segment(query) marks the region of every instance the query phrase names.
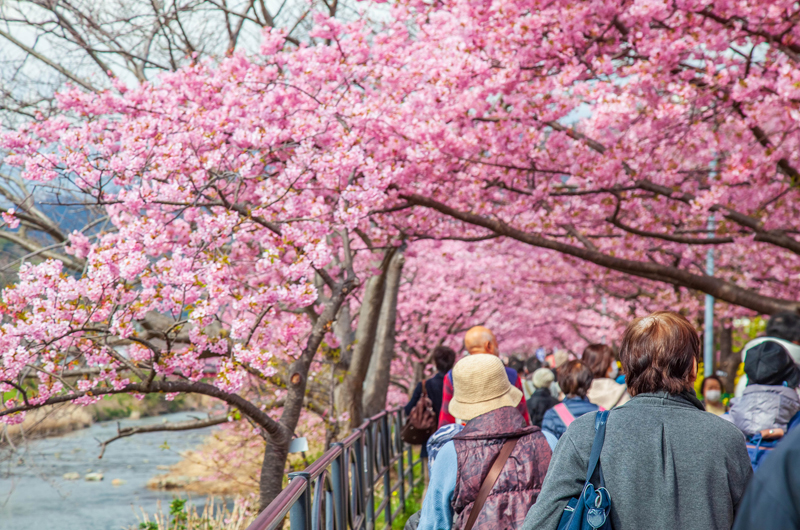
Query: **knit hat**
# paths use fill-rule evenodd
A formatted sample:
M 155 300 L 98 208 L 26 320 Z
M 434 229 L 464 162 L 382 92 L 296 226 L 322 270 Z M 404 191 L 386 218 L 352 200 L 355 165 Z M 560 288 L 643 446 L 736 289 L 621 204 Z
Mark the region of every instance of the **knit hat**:
M 535 388 L 549 388 L 555 379 L 554 373 L 548 368 L 540 368 L 533 372 L 532 381 Z
M 800 386 L 800 369 L 794 362 L 787 351 L 780 343 L 772 341 L 765 341 L 749 349 L 745 359 L 745 372 L 748 377 L 748 384 L 755 384 L 781 386 L 785 383 L 791 388 Z
M 520 403 L 523 393 L 509 382 L 505 367 L 499 358 L 490 354 L 474 354 L 460 360 L 455 366 L 452 371 L 454 394 L 449 404 L 449 413 L 455 417 L 467 421 L 496 409 L 508 406 L 515 407 Z

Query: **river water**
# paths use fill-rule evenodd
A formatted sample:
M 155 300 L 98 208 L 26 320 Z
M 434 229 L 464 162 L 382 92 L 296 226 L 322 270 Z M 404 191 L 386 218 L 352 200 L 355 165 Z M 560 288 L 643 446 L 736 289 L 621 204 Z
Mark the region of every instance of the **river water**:
M 198 446 L 213 428 L 191 431 L 140 434 L 118 440 L 108 446 L 102 459 L 98 460 L 99 451 L 98 440 L 106 440 L 116 434 L 117 422 L 97 423 L 88 428 L 57 437 L 29 442 L 15 451 L 5 446 L 0 452 L 4 460 L 0 464 L 0 530 L 68 529 L 85 530 L 120 530 L 138 526 L 143 511 L 151 515 L 158 510 L 159 501 L 164 512 L 168 514 L 170 501 L 181 493 L 149 490 L 145 487 L 149 478 L 164 472 L 156 466 L 168 466 L 180 460 L 180 452 Z M 185 420 L 201 415 L 191 411 L 121 422 L 123 427 Z M 103 472 L 104 480 L 97 482 L 86 482 L 83 477 L 90 472 Z M 72 472 L 80 473 L 80 480 L 64 480 L 63 475 Z M 202 505 L 206 499 L 192 497 L 194 504 Z M 125 482 L 117 486 L 112 485 L 114 478 Z

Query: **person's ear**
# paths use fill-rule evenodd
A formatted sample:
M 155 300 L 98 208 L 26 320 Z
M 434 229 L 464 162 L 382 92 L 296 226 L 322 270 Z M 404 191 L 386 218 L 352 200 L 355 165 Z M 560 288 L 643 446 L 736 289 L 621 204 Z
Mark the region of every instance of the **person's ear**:
M 698 373 L 698 362 L 696 358 L 694 358 L 693 361 L 693 365 L 689 383 L 690 383 L 690 386 L 694 386 L 694 382 L 696 381 Z

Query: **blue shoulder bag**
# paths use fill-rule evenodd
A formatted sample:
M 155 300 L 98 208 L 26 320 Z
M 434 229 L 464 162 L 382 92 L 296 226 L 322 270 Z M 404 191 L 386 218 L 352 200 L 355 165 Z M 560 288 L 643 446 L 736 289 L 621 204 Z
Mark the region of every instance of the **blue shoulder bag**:
M 599 461 L 604 442 L 606 427 L 609 411 L 597 412 L 595 424 L 595 435 L 589 460 L 585 484 L 579 498 L 570 499 L 563 513 L 558 526 L 558 530 L 612 530 L 609 514 L 611 507 L 611 497 L 605 486 L 601 465 Z M 597 488 L 592 484 L 591 479 L 597 468 L 599 479 Z

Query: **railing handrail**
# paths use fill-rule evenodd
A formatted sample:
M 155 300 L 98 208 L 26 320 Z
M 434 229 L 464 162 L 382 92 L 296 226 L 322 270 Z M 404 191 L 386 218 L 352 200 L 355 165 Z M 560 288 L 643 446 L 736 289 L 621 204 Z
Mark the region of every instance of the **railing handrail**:
M 411 490 L 422 477 L 414 480 L 413 468 L 420 460 L 414 461 L 411 449 L 400 437 L 403 420 L 403 409 L 399 407 L 382 411 L 366 420 L 341 442 L 332 444 L 331 448 L 303 471 L 289 474 L 289 483 L 257 517 L 246 530 L 270 530 L 281 527 L 285 518 L 289 514 L 291 530 L 363 530 L 375 528 L 376 512 L 384 511 L 384 525 L 389 528 L 398 511 L 405 510 L 406 482 Z M 376 509 L 375 503 L 375 489 L 383 478 L 383 498 Z M 397 490 L 400 506 L 393 512 L 391 508 L 391 496 Z M 399 480 L 392 485 L 390 474 L 396 463 Z M 404 454 L 408 452 L 408 469 L 404 463 Z

